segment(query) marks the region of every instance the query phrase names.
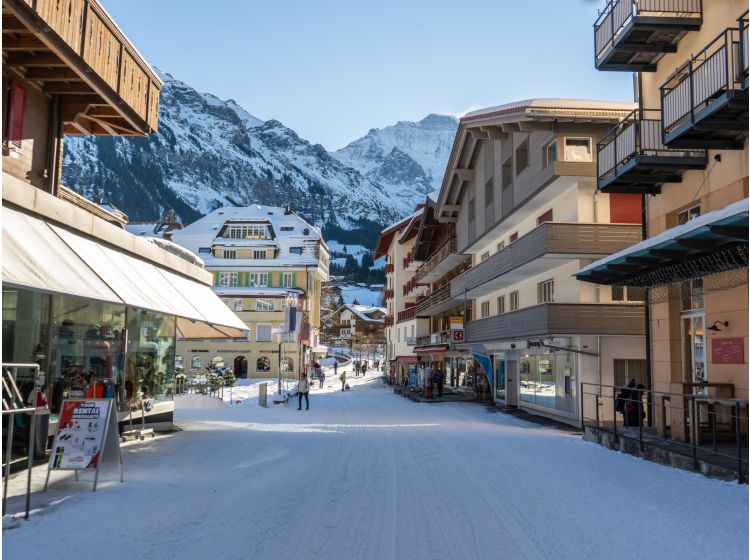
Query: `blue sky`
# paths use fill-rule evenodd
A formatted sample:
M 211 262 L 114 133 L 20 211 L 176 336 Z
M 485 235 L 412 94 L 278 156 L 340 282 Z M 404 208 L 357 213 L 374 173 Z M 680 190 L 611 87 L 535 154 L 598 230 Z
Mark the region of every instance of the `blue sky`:
M 321 143 L 328 149 L 340 148 L 376 127 L 383 127 L 401 120 L 418 120 L 430 113 L 459 115 L 474 109 L 532 97 L 567 97 L 624 100 L 633 99 L 630 73 L 598 72 L 593 67 L 593 24 L 604 0 L 476 0 L 468 3 L 437 0 L 368 1 L 362 0 L 156 0 L 102 0 L 103 4 L 149 62 L 201 91 L 208 91 L 224 99 L 233 98 L 249 112 L 263 119 L 276 118 L 310 141 Z

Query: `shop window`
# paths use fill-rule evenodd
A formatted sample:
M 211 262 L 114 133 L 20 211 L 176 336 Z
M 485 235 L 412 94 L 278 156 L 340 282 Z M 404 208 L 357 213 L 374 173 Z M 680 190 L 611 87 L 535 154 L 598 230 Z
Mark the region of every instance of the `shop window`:
M 274 311 L 274 298 L 256 298 L 256 311 L 261 311 L 265 312 Z
M 554 301 L 554 282 L 553 278 L 548 280 L 544 281 L 537 284 L 538 303 L 549 303 Z
M 591 138 L 566 138 L 564 140 L 564 160 L 570 162 L 589 162 L 593 161 L 592 150 L 592 142 Z
M 504 314 L 505 312 L 505 297 L 504 295 L 497 297 L 497 304 L 498 314 Z
M 238 276 L 239 276 L 237 272 L 219 272 L 219 287 L 238 287 Z
M 272 326 L 269 324 L 258 324 L 256 328 L 256 342 L 272 342 Z
M 481 303 L 481 318 L 485 318 L 489 317 L 490 313 L 490 303 L 489 301 L 485 301 Z
M 552 139 L 542 148 L 543 152 L 543 167 L 547 167 L 557 160 L 557 139 Z
M 529 162 L 528 149 L 528 138 L 523 140 L 523 141 L 516 150 L 516 170 L 515 172 L 516 176 L 520 175 L 528 166 Z
M 574 374 L 576 366 L 574 353 L 562 351 L 553 353 L 531 353 L 522 355 L 519 361 L 519 370 L 520 400 L 537 405 L 572 413 L 575 409 L 575 389 Z
M 256 363 L 256 372 L 261 373 L 267 373 L 271 371 L 271 361 L 269 357 L 264 355 L 262 355 L 257 358 Z
M 7 129 L 7 141 L 8 147 L 11 152 L 20 152 L 22 145 L 24 130 L 24 123 L 27 93 L 26 89 L 13 80 L 11 83 L 8 102 Z
M 145 398 L 157 400 L 168 400 L 172 398 L 172 382 L 174 375 L 174 364 L 176 321 L 175 317 L 154 312 L 127 308 L 127 324 L 128 340 L 124 388 L 125 400 Z M 105 361 L 105 372 L 110 366 Z
M 537 218 L 536 222 L 538 226 L 539 225 L 544 223 L 553 221 L 553 211 L 554 210 L 550 209 L 538 217 Z
M 517 290 L 510 293 L 510 311 L 514 311 L 519 309 L 519 293 Z

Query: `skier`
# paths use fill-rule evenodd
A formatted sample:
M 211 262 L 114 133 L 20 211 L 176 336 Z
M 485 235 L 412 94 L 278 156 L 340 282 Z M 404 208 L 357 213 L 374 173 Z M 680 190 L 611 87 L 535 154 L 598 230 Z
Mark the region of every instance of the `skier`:
M 306 410 L 309 410 L 309 384 L 306 373 L 302 371 L 301 377 L 298 383 L 298 409 L 296 410 L 301 410 L 301 406 L 303 395 L 306 403 Z

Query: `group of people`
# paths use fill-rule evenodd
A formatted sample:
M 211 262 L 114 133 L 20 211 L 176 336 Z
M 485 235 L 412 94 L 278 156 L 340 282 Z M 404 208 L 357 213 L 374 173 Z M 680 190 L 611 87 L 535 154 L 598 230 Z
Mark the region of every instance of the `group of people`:
M 368 367 L 368 361 L 353 361 L 353 365 L 355 376 L 359 376 L 360 374 L 365 375 L 367 371 Z
M 310 381 L 306 373 L 302 371 L 298 386 L 297 392 L 298 398 L 298 410 L 301 410 L 302 401 L 304 397 L 306 406 L 305 410 L 309 410 L 309 397 Z M 312 364 L 311 378 L 319 380 L 319 388 L 322 389 L 325 381 L 325 373 L 320 365 L 317 361 Z M 338 377 L 341 382 L 341 391 L 345 391 L 347 387 L 346 378 L 346 371 L 342 369 L 342 373 L 338 376 L 338 362 L 334 361 L 333 367 L 334 371 L 334 377 Z M 367 362 L 354 362 L 354 367 L 355 375 L 365 374 L 367 370 Z M 442 395 L 442 387 L 440 390 Z
M 442 370 L 438 369 L 433 370 L 429 365 L 424 370 L 423 374 L 424 376 L 424 397 L 429 399 L 435 397 L 442 398 L 443 394 L 444 376 Z M 435 390 L 437 390 L 437 395 L 435 395 Z
M 643 404 L 642 396 L 644 392 L 644 384 L 636 384 L 635 379 L 631 379 L 626 387 L 623 387 L 615 398 L 615 410 L 623 415 L 623 420 L 625 427 L 637 427 L 641 425 L 645 415 Z

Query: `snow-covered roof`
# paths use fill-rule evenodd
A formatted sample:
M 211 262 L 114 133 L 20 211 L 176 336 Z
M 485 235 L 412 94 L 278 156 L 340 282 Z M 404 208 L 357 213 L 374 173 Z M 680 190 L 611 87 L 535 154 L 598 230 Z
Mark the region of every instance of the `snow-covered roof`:
M 207 268 L 218 266 L 232 266 L 236 268 L 253 268 L 268 269 L 268 267 L 318 265 L 316 250 L 319 242 L 325 252 L 328 251 L 319 228 L 308 223 L 295 213 L 280 207 L 255 205 L 247 207 L 225 207 L 219 208 L 180 230 L 173 233 L 172 240 L 202 257 Z M 278 254 L 276 258 L 264 259 L 227 259 L 215 257 L 205 252 L 200 253 L 200 248 L 210 248 L 215 246 L 226 247 L 241 247 L 254 246 L 275 248 Z M 226 224 L 269 225 L 273 232 L 273 239 L 250 239 L 217 237 Z M 291 248 L 302 247 L 302 254 L 291 253 Z
M 568 114 L 572 111 L 587 113 L 597 111 L 632 111 L 638 106 L 634 103 L 626 102 L 578 99 L 547 98 L 537 98 L 517 101 L 510 103 L 489 107 L 469 112 L 460 119 L 462 123 L 483 118 L 495 117 L 523 112 L 543 112 L 548 114 L 558 112 Z
M 363 321 L 373 323 L 383 323 L 384 321 L 383 317 L 379 318 L 374 318 L 368 315 L 377 312 L 381 312 L 384 316 L 387 312 L 386 308 L 381 307 L 350 304 L 346 304 L 337 311 L 337 314 L 346 309 L 350 310 L 354 314 Z

